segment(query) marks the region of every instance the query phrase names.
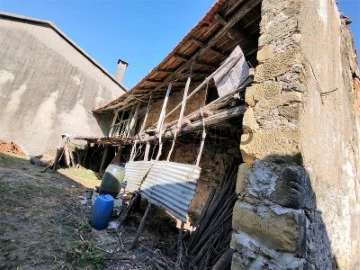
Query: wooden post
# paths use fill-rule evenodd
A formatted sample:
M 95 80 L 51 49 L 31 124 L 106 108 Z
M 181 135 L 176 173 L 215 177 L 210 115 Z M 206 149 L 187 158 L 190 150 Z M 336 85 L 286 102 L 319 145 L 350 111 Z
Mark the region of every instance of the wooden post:
M 111 164 L 114 164 L 119 165 L 119 164 L 121 160 L 121 154 L 123 147 L 124 146 L 120 145 L 118 151 L 114 157 L 111 162 Z
M 203 129 L 202 138 L 200 145 L 200 147 L 198 155 L 196 161 L 196 166 L 199 166 L 203 151 L 205 141 L 206 137 L 206 132 L 205 123 L 202 111 L 200 110 L 202 118 Z
M 90 149 L 90 142 L 87 142 L 87 144 L 84 148 L 85 153 L 84 154 L 82 164 L 83 167 L 86 168 L 87 164 L 88 157 Z
M 168 86 L 167 90 L 163 103 L 162 110 L 161 110 L 157 124 L 156 130 L 159 131 L 162 127 L 163 123 L 165 119 L 166 108 L 167 106 L 168 101 L 172 86 L 172 85 L 171 81 Z
M 136 148 L 138 141 L 135 141 L 132 147 L 130 155 L 129 161 L 134 161 L 134 160 L 136 153 Z
M 139 134 L 143 133 L 145 129 L 148 117 L 152 104 L 152 94 L 149 99 L 147 108 L 144 118 L 143 122 L 141 126 Z
M 79 149 L 76 147 L 75 146 L 75 151 L 77 160 L 77 164 L 80 165 L 81 165 L 81 157 Z
M 182 265 L 183 249 L 182 238 L 184 227 L 184 222 L 181 222 L 181 226 L 179 230 L 178 239 L 178 254 L 176 266 L 176 270 L 180 270 L 182 269 Z
M 168 101 L 169 96 L 171 91 L 172 85 L 172 83 L 169 83 L 169 84 L 163 104 L 162 108 L 157 124 L 156 131 L 159 132 L 159 147 L 158 152 L 156 158 L 158 161 L 162 153 L 163 142 L 162 141 L 162 131 L 163 125 L 165 118 L 166 108 Z
M 229 71 L 236 63 L 241 57 L 242 56 L 236 56 L 231 58 L 222 65 L 208 77 L 197 87 L 191 92 L 188 96 L 184 96 L 182 102 L 177 105 L 168 113 L 167 113 L 165 117 L 167 117 L 174 113 L 180 106 L 182 107 L 185 100 L 185 105 L 187 100 L 189 99 L 194 95 L 206 85 L 207 85 L 209 81 L 221 71 L 225 73 L 229 72 Z M 188 83 L 190 77 L 189 76 L 187 83 Z M 187 91 L 186 94 L 187 95 Z
M 125 111 L 121 111 L 121 117 L 120 117 L 118 126 L 116 126 L 115 132 L 116 130 L 118 131 L 114 134 L 112 135 L 115 136 L 113 135 L 118 136 L 122 136 L 122 129 L 121 131 L 122 126 L 121 125 L 123 124 L 121 124 L 123 120 L 125 113 Z M 115 122 L 114 126 L 116 124 Z
M 145 221 L 150 209 L 151 205 L 150 201 L 149 203 L 148 201 L 148 205 L 146 209 L 146 210 L 142 219 L 136 235 L 130 248 L 130 250 L 131 250 L 136 247 L 137 243 L 141 233 L 142 233 L 142 229 L 143 231 Z
M 137 134 L 142 134 L 144 132 L 146 125 L 150 109 L 151 109 L 152 103 L 152 94 L 149 99 L 147 108 L 142 125 L 141 124 L 140 132 Z M 149 152 L 150 150 L 150 144 L 148 141 L 146 144 L 144 157 L 144 161 L 148 161 Z
M 127 137 L 131 136 L 129 135 L 130 133 L 130 123 L 135 111 L 135 108 L 132 108 L 129 115 L 129 119 L 128 119 L 124 134 L 122 135 L 127 138 Z
M 131 211 L 134 206 L 134 205 L 137 200 L 138 196 L 140 196 L 139 191 L 135 191 L 125 210 L 121 215 L 119 220 L 120 222 L 120 227 L 123 224 L 129 215 Z
M 231 265 L 232 258 L 233 254 L 233 250 L 230 248 L 226 250 L 213 267 L 212 270 L 223 270 L 230 269 Z
M 111 133 L 107 135 L 109 135 L 109 137 L 113 136 L 114 130 L 114 126 L 116 123 L 117 117 L 118 119 L 119 110 L 117 110 L 114 112 L 114 116 L 111 126 L 111 131 L 108 132 Z
M 105 164 L 105 163 L 107 159 L 109 148 L 109 146 L 107 145 L 104 146 L 104 151 L 102 157 L 101 163 L 100 165 L 99 172 L 102 172 L 104 168 Z
M 72 167 L 76 167 L 77 164 L 74 157 L 73 152 L 69 147 L 69 153 L 71 164 Z
M 150 148 L 151 147 L 150 142 L 146 142 L 146 145 L 144 157 L 144 161 L 148 161 L 149 160 L 149 156 Z
M 138 115 L 141 103 L 139 102 L 136 107 L 134 112 L 130 120 L 129 127 L 128 135 L 127 137 L 133 136 L 135 131 L 137 119 L 138 119 Z
M 179 132 L 181 128 L 184 115 L 186 104 L 189 88 L 191 81 L 191 79 L 192 67 L 191 70 L 185 86 L 182 103 L 181 104 L 181 109 L 178 121 L 177 129 L 175 132 L 171 148 L 168 154 L 167 161 L 169 161 L 174 148 L 177 136 L 178 130 Z
M 71 164 L 69 149 L 67 145 L 67 143 L 64 147 L 64 161 L 67 168 L 69 168 Z

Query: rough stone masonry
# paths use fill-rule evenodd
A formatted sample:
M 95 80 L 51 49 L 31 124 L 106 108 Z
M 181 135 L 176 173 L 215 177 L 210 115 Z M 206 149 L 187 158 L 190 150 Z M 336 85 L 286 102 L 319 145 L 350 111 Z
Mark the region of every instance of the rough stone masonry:
M 263 0 L 262 5 L 261 33 L 257 58 L 259 63 L 255 70 L 254 84 L 246 91 L 246 101 L 249 106 L 242 121 L 246 127 L 241 139 L 240 149 L 245 163 L 239 166 L 237 184 L 238 200 L 234 209 L 232 247 L 235 251 L 231 269 L 360 269 L 360 189 L 358 165 L 359 161 L 359 76 L 359 72 L 351 33 L 334 0 Z

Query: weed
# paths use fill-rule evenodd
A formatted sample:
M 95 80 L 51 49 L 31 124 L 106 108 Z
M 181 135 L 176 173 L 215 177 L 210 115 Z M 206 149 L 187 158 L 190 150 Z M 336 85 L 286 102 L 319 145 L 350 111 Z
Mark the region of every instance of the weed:
M 11 188 L 8 184 L 2 183 L 0 183 L 0 194 L 2 193 L 6 193 L 10 192 Z
M 103 260 L 105 259 L 106 255 L 105 253 L 97 249 L 94 243 L 94 242 L 81 239 L 83 240 L 73 241 L 70 249 L 67 253 L 69 261 L 70 260 L 75 262 L 73 263 L 79 264 L 84 266 L 87 265 L 91 265 L 95 267 L 95 269 L 102 269 Z

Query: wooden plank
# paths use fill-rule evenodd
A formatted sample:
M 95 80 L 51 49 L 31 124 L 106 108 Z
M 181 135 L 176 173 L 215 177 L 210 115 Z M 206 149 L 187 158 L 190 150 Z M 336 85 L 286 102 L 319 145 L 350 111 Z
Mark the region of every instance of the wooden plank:
M 204 118 L 204 122 L 206 126 L 214 126 L 222 124 L 226 121 L 243 115 L 246 109 L 246 105 L 236 107 L 232 108 L 223 110 L 221 112 L 215 113 L 211 116 Z M 190 124 L 184 125 L 181 130 L 177 130 L 177 126 L 173 125 L 166 125 L 165 131 L 162 135 L 162 139 L 170 139 L 174 138 L 174 133 L 194 132 L 202 129 L 203 123 L 201 119 Z M 146 134 L 140 139 L 144 142 L 148 142 L 158 140 L 158 135 L 153 135 L 151 136 Z
M 172 87 L 172 83 L 170 83 L 167 90 L 163 103 L 162 109 L 159 116 L 156 128 L 157 131 L 161 131 L 160 130 L 163 124 L 165 117 L 166 109 L 169 97 Z
M 109 149 L 109 145 L 105 145 L 104 147 L 104 151 L 102 157 L 102 159 L 100 165 L 99 172 L 102 172 L 104 168 L 106 160 L 107 160 L 108 153 Z
M 199 47 L 204 48 L 206 47 L 206 43 L 204 42 L 203 42 L 197 38 L 195 37 L 192 38 L 192 39 Z
M 130 248 L 130 250 L 134 249 L 136 246 L 139 238 L 143 230 L 145 223 L 145 221 L 151 207 L 151 203 L 149 202 L 148 201 L 148 205 L 145 212 L 143 217 L 140 223 L 140 225 L 138 229 L 137 233 L 134 239 Z
M 150 96 L 150 98 L 148 102 L 148 104 L 145 115 L 143 121 L 142 125 L 141 126 L 139 134 L 142 134 L 144 132 L 146 125 L 150 109 L 151 109 L 152 103 L 152 96 Z
M 168 154 L 167 161 L 169 161 L 171 157 L 176 141 L 177 133 L 177 130 L 178 130 L 180 130 L 183 122 L 184 114 L 187 101 L 188 93 L 191 81 L 191 71 L 189 76 L 184 90 L 183 97 L 181 104 L 180 116 L 179 114 L 177 129 L 175 132 L 171 148 Z
M 126 138 L 130 136 L 130 129 L 131 131 L 130 125 L 131 119 L 132 119 L 135 112 L 135 108 L 132 108 L 130 112 L 129 117 L 126 128 L 125 127 L 125 132 L 124 137 L 126 137 Z M 139 102 L 138 104 L 140 104 Z
M 240 58 L 240 56 L 238 56 L 230 59 L 224 63 L 215 71 L 209 76 L 197 87 L 186 97 L 186 100 L 190 99 L 193 96 L 206 85 L 214 76 L 220 72 L 222 72 L 227 73 L 233 66 L 233 64 L 237 62 Z M 178 104 L 164 117 L 166 118 L 172 114 L 181 106 L 182 106 L 183 102 L 182 102 Z
M 180 59 L 184 61 L 189 61 L 192 57 L 178 53 L 174 53 L 174 57 Z
M 225 25 L 228 23 L 223 17 L 223 16 L 218 13 L 217 12 L 214 16 L 215 20 L 220 24 L 224 26 Z
M 146 79 L 147 82 L 156 83 L 162 82 L 164 80 L 160 79 Z
M 162 154 L 163 143 L 162 140 L 162 129 L 165 117 L 166 109 L 168 101 L 169 96 L 172 88 L 172 83 L 170 83 L 167 90 L 166 95 L 164 99 L 162 109 L 160 113 L 156 128 L 156 132 L 159 132 L 159 147 L 158 152 L 156 158 L 156 160 L 160 160 L 159 159 Z M 147 150 L 146 148 L 145 152 Z
M 206 127 L 205 122 L 204 120 L 202 111 L 200 110 L 201 111 L 202 119 L 201 118 L 203 127 L 202 137 L 200 145 L 200 147 L 198 155 L 196 159 L 196 166 L 198 166 L 199 167 L 202 155 L 205 142 L 206 136 Z
M 121 144 L 118 148 L 118 150 L 111 162 L 111 164 L 119 165 L 121 160 L 121 155 L 123 147 Z
M 137 122 L 139 117 L 138 114 L 139 116 L 139 112 L 141 104 L 142 103 L 138 103 L 135 110 L 134 114 L 130 122 L 130 126 L 129 126 L 130 128 L 129 133 L 130 131 L 129 135 L 131 136 L 135 135 L 135 131 L 136 125 Z

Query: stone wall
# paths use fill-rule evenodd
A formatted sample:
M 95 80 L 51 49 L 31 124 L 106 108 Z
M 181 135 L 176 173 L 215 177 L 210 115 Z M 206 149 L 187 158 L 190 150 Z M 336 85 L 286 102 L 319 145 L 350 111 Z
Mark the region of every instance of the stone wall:
M 231 246 L 235 251 L 231 269 L 358 269 L 360 265 L 358 253 L 359 247 L 360 188 L 358 168 L 359 160 L 359 110 L 358 69 L 350 31 L 341 20 L 335 1 L 319 0 L 263 0 L 262 7 L 261 33 L 257 58 L 260 64 L 256 67 L 254 84 L 246 90 L 246 101 L 249 106 L 243 118 L 244 130 L 240 147 L 245 163 L 239 167 L 237 186 L 239 197 L 234 209 L 233 224 L 234 232 Z
M 61 133 L 90 136 L 102 136 L 108 127 L 104 126 L 102 117 L 94 118 L 91 111 L 94 107 L 103 105 L 117 97 L 124 92 L 121 87 L 83 55 L 72 46 L 62 37 L 51 28 L 38 24 L 34 24 L 4 19 L 0 19 L 0 53 L 1 57 L 0 66 L 0 138 L 13 141 L 22 146 L 31 154 L 38 154 L 56 149 Z

